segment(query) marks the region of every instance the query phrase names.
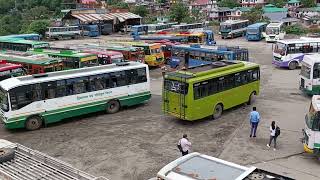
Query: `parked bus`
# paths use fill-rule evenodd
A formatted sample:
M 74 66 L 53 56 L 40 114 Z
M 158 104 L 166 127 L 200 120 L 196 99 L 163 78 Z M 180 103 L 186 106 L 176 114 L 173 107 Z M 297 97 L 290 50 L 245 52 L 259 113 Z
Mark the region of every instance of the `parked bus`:
M 99 64 L 102 65 L 110 64 L 114 63 L 125 62 L 124 58 L 122 53 L 115 51 L 109 51 L 101 49 L 82 49 L 81 52 L 93 54 L 96 54 L 98 58 Z
M 300 89 L 301 90 L 305 93 L 309 95 L 316 95 L 314 94 L 320 95 L 320 54 L 312 54 L 308 55 L 305 55 L 303 60 L 301 63 L 301 69 L 299 81 Z
M 81 25 L 80 27 L 83 32 L 84 37 L 85 36 L 94 37 L 100 36 L 99 28 L 98 25 Z
M 40 41 L 41 37 L 41 35 L 37 34 L 16 34 L 14 35 L 0 36 L 0 38 L 18 38 L 26 40 Z
M 11 63 L 18 65 L 22 65 L 26 71 L 27 74 L 35 74 L 51 72 L 63 70 L 63 65 L 62 60 L 49 57 L 48 55 L 33 55 L 30 53 L 25 53 L 27 52 L 22 53 L 14 52 L 2 52 L 0 55 L 0 59 L 3 59 Z
M 246 167 L 241 165 L 226 161 L 221 159 L 196 152 L 194 152 L 187 155 L 181 157 L 171 162 L 162 168 L 157 174 L 157 178 L 154 180 L 293 180 L 295 179 L 278 174 L 260 169 L 256 167 Z
M 137 35 L 148 34 L 148 25 L 146 24 L 142 25 L 135 25 L 131 27 L 131 34 L 133 35 Z
M 148 33 L 155 33 L 163 31 L 165 31 L 173 29 L 173 25 L 177 25 L 179 23 L 172 22 L 174 23 L 164 23 L 152 24 L 148 24 Z
M 272 22 L 268 24 L 266 28 L 266 34 L 265 36 L 266 42 L 276 42 L 276 41 L 284 39 L 285 34 L 286 34 L 284 29 L 285 27 L 284 23 L 282 22 Z
M 0 81 L 13 77 L 22 76 L 26 74 L 25 70 L 23 69 L 22 65 L 20 65 L 9 63 L 8 62 L 4 60 L 0 60 Z
M 177 34 L 176 35 L 176 36 L 181 37 L 186 37 L 188 43 L 201 44 L 211 45 L 216 44 L 215 39 L 214 41 L 214 36 L 213 31 L 209 30 L 204 30 L 206 31 L 197 32 L 191 33 L 193 32 L 181 32 Z
M 264 34 L 266 31 L 266 29 L 267 23 L 263 22 L 259 23 L 257 23 L 247 26 L 246 35 L 246 39 L 249 41 L 259 41 L 264 38 Z
M 45 37 L 48 39 L 52 39 L 61 40 L 65 38 L 74 38 L 72 39 L 79 38 L 81 35 L 81 31 L 79 26 L 69 26 L 65 27 L 49 27 L 47 28 L 47 32 L 45 33 Z
M 276 44 L 273 50 L 273 59 L 272 64 L 273 64 L 278 67 L 284 68 L 295 69 L 299 66 L 304 57 L 305 53 L 312 54 L 319 53 L 320 51 L 320 39 L 315 38 L 313 39 L 295 39 L 279 40 Z
M 175 31 L 179 31 L 179 32 L 183 31 L 187 31 L 193 29 L 197 29 L 204 28 L 206 27 L 206 23 L 198 23 L 186 24 L 180 23 L 182 24 L 173 25 L 172 27 Z
M 86 53 L 76 52 L 69 50 L 54 51 L 41 49 L 37 49 L 33 51 L 31 51 L 31 53 L 36 54 L 47 54 L 49 57 L 58 58 L 62 60 L 64 65 L 64 69 L 74 69 L 93 66 L 98 66 L 99 64 L 99 62 L 96 54 Z
M 5 37 L 1 38 L 0 36 L 0 50 L 5 50 L 22 51 L 26 51 L 30 49 L 41 48 L 47 48 L 49 47 L 49 43 L 48 42 L 36 41 L 25 40 L 20 38 L 7 38 Z
M 315 94 L 312 98 L 308 113 L 306 114 L 305 119 L 305 126 L 303 130 L 303 136 L 302 140 L 305 152 L 316 155 L 319 159 L 320 157 L 320 108 L 320 96 Z
M 212 115 L 215 120 L 222 115 L 223 110 L 245 103 L 251 104 L 259 93 L 260 85 L 260 74 L 259 65 L 251 62 L 235 61 L 224 61 L 213 62 L 207 65 L 203 65 L 189 69 L 167 73 L 164 77 L 162 108 L 164 112 L 183 120 L 193 121 L 201 119 Z
M 100 30 L 102 35 L 108 35 L 112 34 L 113 30 L 113 25 L 111 24 L 103 24 L 99 26 Z
M 232 38 L 241 36 L 245 36 L 246 32 L 246 29 L 249 24 L 249 20 L 228 20 L 224 22 L 221 22 L 220 24 L 220 28 L 219 32 L 221 35 L 222 39 L 228 38 Z
M 194 59 L 195 60 L 208 61 L 210 62 L 222 60 L 235 60 L 248 61 L 248 49 L 236 47 L 232 47 L 212 46 L 195 46 L 179 45 L 175 45 L 177 46 L 173 46 L 171 51 L 172 55 L 171 59 L 169 62 L 170 67 L 173 68 L 177 68 L 184 64 L 180 64 L 185 60 L 187 53 L 187 57 L 192 63 Z
M 117 45 L 111 44 L 113 45 L 103 45 L 89 44 L 77 45 L 71 44 L 67 46 L 68 50 L 69 48 L 78 49 L 85 49 L 87 48 L 102 51 L 113 51 L 122 53 L 124 60 L 133 61 L 137 62 L 144 63 L 144 53 L 143 48 L 127 46 L 118 44 Z
M 0 82 L 1 118 L 7 129 L 24 128 L 28 130 L 35 130 L 47 124 L 60 121 L 66 118 L 72 117 L 104 110 L 110 113 L 115 113 L 119 111 L 121 107 L 139 104 L 149 100 L 151 96 L 150 89 L 149 71 L 147 66 L 143 64 L 135 62 L 125 62 L 125 63 L 105 65 L 65 71 L 54 72 L 45 74 L 11 78 Z

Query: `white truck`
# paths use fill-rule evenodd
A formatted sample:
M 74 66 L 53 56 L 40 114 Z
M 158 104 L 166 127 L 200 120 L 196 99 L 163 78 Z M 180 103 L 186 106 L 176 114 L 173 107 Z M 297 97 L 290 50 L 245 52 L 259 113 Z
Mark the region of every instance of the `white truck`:
M 179 158 L 168 164 L 160 170 L 157 174 L 157 178 L 152 178 L 158 180 L 294 180 L 291 178 L 287 177 L 273 173 L 262 170 L 255 167 L 247 167 L 236 164 L 229 162 L 213 157 L 195 152 Z
M 41 179 L 54 180 L 109 180 L 104 177 L 96 177 L 73 167 L 66 163 L 35 150 L 33 150 L 22 145 L 17 143 L 13 143 L 4 139 L 0 139 L 0 180 L 37 180 Z

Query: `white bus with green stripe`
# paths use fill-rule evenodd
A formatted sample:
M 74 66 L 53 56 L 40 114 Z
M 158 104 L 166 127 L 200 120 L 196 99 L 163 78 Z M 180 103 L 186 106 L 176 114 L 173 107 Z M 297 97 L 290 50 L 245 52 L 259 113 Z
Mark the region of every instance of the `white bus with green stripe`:
M 113 64 L 79 69 L 54 72 L 46 74 L 34 75 L 12 78 L 0 82 L 1 116 L 6 128 L 10 129 L 19 128 L 25 128 L 29 130 L 33 130 L 38 129 L 44 125 L 72 117 L 104 110 L 109 113 L 116 113 L 122 106 L 130 106 L 145 102 L 151 98 L 150 87 L 149 70 L 147 65 L 136 62 L 125 62 L 123 63 Z
M 301 69 L 300 76 L 299 80 L 300 88 L 305 94 L 312 95 L 320 95 L 320 54 L 305 54 L 303 60 L 301 63 Z
M 310 103 L 309 111 L 305 117 L 305 127 L 303 130 L 303 139 L 304 151 L 308 153 L 311 153 L 317 155 L 320 159 L 320 96 L 315 94 L 312 98 L 311 105 Z

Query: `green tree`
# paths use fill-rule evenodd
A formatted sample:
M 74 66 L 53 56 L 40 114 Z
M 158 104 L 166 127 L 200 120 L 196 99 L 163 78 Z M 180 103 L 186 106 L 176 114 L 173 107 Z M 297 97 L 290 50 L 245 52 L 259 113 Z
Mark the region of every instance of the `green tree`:
M 288 34 L 292 34 L 299 35 L 306 34 L 307 32 L 307 30 L 303 27 L 301 25 L 297 25 L 296 23 L 296 25 L 292 25 L 288 26 L 285 28 L 285 32 Z
M 315 7 L 316 5 L 315 1 L 313 0 L 301 0 L 301 5 L 302 3 L 303 7 L 307 7 L 307 8 L 311 7 Z
M 29 25 L 26 33 L 37 33 L 43 35 L 45 34 L 47 28 L 50 24 L 49 20 L 36 20 L 34 21 Z
M 17 12 L 3 16 L 0 20 L 0 29 L 1 35 L 14 34 L 18 34 L 20 30 L 21 26 L 21 14 Z
M 9 12 L 10 10 L 14 8 L 15 4 L 14 5 L 14 0 L 0 0 L 0 14 L 5 14 Z
M 244 12 L 241 16 L 242 19 L 248 19 L 251 23 L 262 22 L 269 22 L 269 19 L 263 16 L 263 11 L 261 7 L 256 7 L 252 8 L 249 12 Z
M 46 7 L 42 6 L 37 6 L 35 7 L 25 11 L 24 15 L 24 19 L 28 21 L 43 19 L 49 19 L 50 15 L 50 13 Z
M 269 0 L 268 3 L 271 4 L 275 5 L 275 6 L 280 8 L 284 7 L 287 2 L 286 0 Z
M 142 17 L 146 17 L 149 13 L 146 7 L 144 6 L 137 6 L 133 9 L 133 13 L 140 15 Z
M 172 21 L 175 21 L 181 23 L 184 18 L 189 16 L 189 12 L 188 9 L 183 3 L 179 2 L 180 3 L 177 3 L 171 6 L 169 13 L 169 16 Z
M 232 8 L 241 6 L 240 5 L 240 3 L 238 1 L 234 0 L 219 0 L 221 1 L 217 1 L 219 2 L 217 3 L 219 7 L 227 7 Z
M 125 9 L 129 9 L 129 5 L 127 3 L 123 2 L 118 2 L 115 4 L 111 6 L 114 8 Z

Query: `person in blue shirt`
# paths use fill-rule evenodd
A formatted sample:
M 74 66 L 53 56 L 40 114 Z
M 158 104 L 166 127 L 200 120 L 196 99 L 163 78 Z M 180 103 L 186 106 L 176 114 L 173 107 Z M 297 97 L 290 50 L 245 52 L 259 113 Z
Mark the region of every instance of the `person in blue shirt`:
M 260 114 L 257 112 L 256 107 L 253 107 L 253 111 L 250 114 L 250 122 L 251 126 L 250 139 L 253 135 L 253 137 L 256 137 L 256 132 L 260 119 Z

